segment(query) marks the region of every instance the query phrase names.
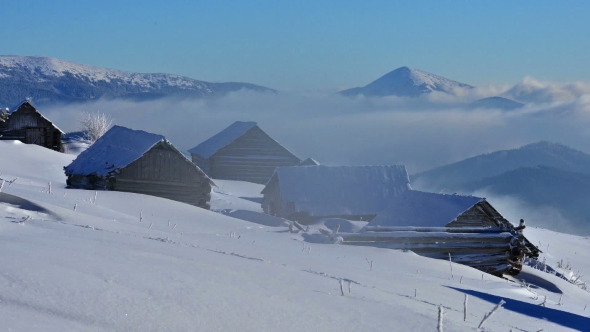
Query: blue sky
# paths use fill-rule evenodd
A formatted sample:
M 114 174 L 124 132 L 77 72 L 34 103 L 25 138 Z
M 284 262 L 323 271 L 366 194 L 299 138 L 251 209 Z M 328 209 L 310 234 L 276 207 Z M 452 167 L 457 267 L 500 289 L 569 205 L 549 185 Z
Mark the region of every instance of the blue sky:
M 236 81 L 249 82 L 283 90 L 332 90 L 363 85 L 396 68 L 406 65 L 474 85 L 515 83 L 525 76 L 554 81 L 590 81 L 590 37 L 590 1 L 280 1 L 165 1 L 106 0 L 93 2 L 61 0 L 50 1 L 0 0 L 0 55 L 41 55 L 87 64 L 130 71 L 174 73 L 208 81 Z

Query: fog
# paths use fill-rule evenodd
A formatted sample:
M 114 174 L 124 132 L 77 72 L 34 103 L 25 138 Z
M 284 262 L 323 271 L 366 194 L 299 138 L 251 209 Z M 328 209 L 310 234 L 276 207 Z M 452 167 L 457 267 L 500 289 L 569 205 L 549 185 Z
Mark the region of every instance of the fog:
M 480 154 L 511 148 L 542 140 L 559 142 L 588 152 L 590 144 L 590 102 L 589 85 L 582 83 L 549 83 L 526 78 L 515 86 L 493 86 L 457 92 L 458 97 L 442 93 L 432 93 L 416 99 L 391 97 L 381 98 L 347 98 L 336 94 L 283 92 L 276 94 L 263 94 L 244 91 L 230 94 L 223 98 L 199 100 L 191 99 L 164 99 L 142 102 L 119 100 L 99 100 L 92 103 L 48 106 L 41 111 L 67 132 L 79 130 L 78 120 L 82 111 L 99 111 L 112 115 L 116 124 L 164 135 L 181 150 L 188 150 L 238 120 L 258 122 L 261 128 L 302 159 L 312 157 L 324 164 L 359 165 L 405 164 L 411 174 Z M 489 109 L 468 109 L 469 102 L 484 97 L 501 94 L 527 103 L 526 107 L 513 111 Z

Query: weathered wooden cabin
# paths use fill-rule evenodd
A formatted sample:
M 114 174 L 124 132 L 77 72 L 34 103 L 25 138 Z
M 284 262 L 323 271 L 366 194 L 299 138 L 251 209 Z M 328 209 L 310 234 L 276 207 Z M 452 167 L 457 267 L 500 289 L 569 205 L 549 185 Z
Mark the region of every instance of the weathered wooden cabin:
M 259 128 L 256 122 L 243 122 L 237 121 L 219 133 L 189 150 L 192 157 L 193 162 L 214 179 L 236 180 L 264 184 L 268 181 L 277 167 L 296 165 L 302 161 Z
M 123 191 L 162 197 L 209 209 L 212 181 L 201 169 L 189 160 L 170 143 L 164 136 L 118 126 L 114 126 L 91 146 L 83 152 L 69 165 L 64 167 L 68 186 L 85 189 Z
M 28 99 L 17 106 L 9 115 L 7 120 L 2 124 L 0 124 L 0 139 L 5 140 L 19 140 L 27 144 L 35 144 L 57 151 L 62 151 L 61 137 L 65 133 L 62 131 L 36 109 Z
M 318 219 L 327 218 L 341 218 L 351 220 L 358 220 L 369 221 L 388 206 L 393 198 L 410 189 L 409 179 L 405 166 L 401 165 L 387 166 L 319 166 L 310 166 L 278 167 L 263 191 L 262 209 L 267 214 L 297 221 L 306 224 Z
M 358 233 L 327 234 L 333 238 L 338 237 L 341 244 L 382 247 L 386 248 L 411 250 L 423 256 L 449 260 L 470 266 L 495 275 L 509 274 L 516 275 L 521 271 L 525 257 L 537 258 L 541 251 L 523 236 L 524 223 L 516 227 L 506 219 L 484 198 L 470 196 L 448 195 L 409 190 L 391 200 L 391 204 Z
M 388 207 L 379 213 L 367 226 L 389 226 L 440 227 L 512 227 L 511 223 L 507 220 L 483 197 L 432 193 L 414 190 L 410 190 L 392 199 Z

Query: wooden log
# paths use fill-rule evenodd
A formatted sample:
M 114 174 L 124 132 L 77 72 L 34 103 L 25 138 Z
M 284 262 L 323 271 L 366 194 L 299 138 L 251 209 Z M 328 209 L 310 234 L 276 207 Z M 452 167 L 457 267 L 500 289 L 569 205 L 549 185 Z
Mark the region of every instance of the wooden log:
M 366 226 L 362 229 L 366 232 L 397 232 L 401 231 L 424 232 L 436 232 L 459 233 L 498 233 L 509 232 L 505 229 L 489 227 L 473 227 L 469 228 L 451 227 L 412 227 L 406 226 L 402 227 L 394 226 Z
M 460 242 L 475 242 L 506 243 L 512 241 L 513 235 L 509 233 L 484 234 L 472 233 L 465 234 L 459 233 L 433 232 L 426 234 L 418 232 L 401 231 L 399 232 L 386 232 L 364 233 L 345 233 L 339 234 L 345 242 L 380 242 L 403 243 L 437 243 Z
M 404 249 L 411 250 L 417 253 L 425 252 L 436 253 L 446 253 L 450 252 L 465 253 L 493 252 L 500 253 L 509 250 L 510 246 L 507 244 L 488 244 L 484 245 L 480 243 L 464 243 L 442 244 L 407 243 L 370 242 L 346 242 L 346 241 L 341 244 L 348 245 L 369 246 L 393 249 Z

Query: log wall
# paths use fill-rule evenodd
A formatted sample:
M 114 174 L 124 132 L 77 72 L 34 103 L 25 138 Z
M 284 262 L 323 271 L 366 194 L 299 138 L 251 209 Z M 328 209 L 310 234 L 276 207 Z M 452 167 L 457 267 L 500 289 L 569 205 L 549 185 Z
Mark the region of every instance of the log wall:
M 159 143 L 140 158 L 124 168 L 115 176 L 115 180 L 112 186 L 112 190 L 138 193 L 166 198 L 209 209 L 211 186 L 208 179 L 180 153 L 170 148 L 164 143 Z
M 477 227 L 512 227 L 509 221 L 505 219 L 486 201 L 481 201 L 466 211 L 446 226 L 449 227 L 458 227 L 462 228 Z
M 61 131 L 54 126 L 51 122 L 41 116 L 34 107 L 25 102 L 19 109 L 12 113 L 6 122 L 1 133 L 2 137 L 0 139 L 7 140 L 19 140 L 27 144 L 34 144 L 58 151 L 62 151 L 61 138 Z
M 227 146 L 221 149 L 209 158 L 209 175 L 215 179 L 221 179 L 245 181 L 262 184 L 266 184 L 273 174 L 275 169 L 282 166 L 293 166 L 298 164 L 301 160 L 295 156 L 265 133 L 257 126 L 255 126 L 242 136 Z
M 166 143 L 159 143 L 147 152 L 140 158 L 120 170 L 105 177 L 73 175 L 68 176 L 67 184 L 78 188 L 98 190 L 111 190 L 143 194 L 165 198 L 197 206 L 209 210 L 211 186 L 209 180 L 189 161 L 183 155 L 169 147 Z
M 468 228 L 463 234 L 460 228 L 424 227 L 414 229 L 410 227 L 387 227 L 379 228 L 372 227 L 358 233 L 339 233 L 335 234 L 328 231 L 321 232 L 330 237 L 332 241 L 347 245 L 367 246 L 383 248 L 411 250 L 418 254 L 433 258 L 449 260 L 449 254 L 453 262 L 467 265 L 492 274 L 500 276 L 504 274 L 515 275 L 519 273 L 522 268 L 522 264 L 525 257 L 537 258 L 539 253 L 537 247 L 527 248 L 530 244 L 523 235 L 511 229 L 487 228 Z

